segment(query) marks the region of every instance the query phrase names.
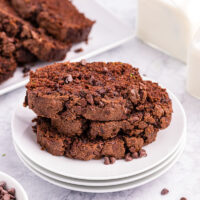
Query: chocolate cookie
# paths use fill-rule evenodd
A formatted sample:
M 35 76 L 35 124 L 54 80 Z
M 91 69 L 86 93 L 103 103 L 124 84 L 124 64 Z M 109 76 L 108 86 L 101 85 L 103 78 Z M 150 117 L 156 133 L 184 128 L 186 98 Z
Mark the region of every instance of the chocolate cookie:
M 64 135 L 59 133 L 55 128 L 51 127 L 48 120 L 45 120 L 40 118 L 37 122 L 37 126 L 36 130 L 37 136 L 37 140 L 41 147 L 50 153 L 54 155 L 61 156 L 65 156 L 76 159 L 84 160 L 99 159 L 103 157 L 113 157 L 117 159 L 125 158 L 127 151 L 132 153 L 140 151 L 144 143 L 143 138 L 129 137 L 130 136 L 124 137 L 117 137 L 107 140 L 89 140 L 86 136 L 79 137 L 75 137 L 69 138 Z

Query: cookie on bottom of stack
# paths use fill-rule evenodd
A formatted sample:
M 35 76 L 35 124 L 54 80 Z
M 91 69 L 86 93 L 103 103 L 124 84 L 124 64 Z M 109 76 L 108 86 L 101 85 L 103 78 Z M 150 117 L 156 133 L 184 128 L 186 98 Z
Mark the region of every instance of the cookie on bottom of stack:
M 144 155 L 142 149 L 144 142 L 143 138 L 131 136 L 125 136 L 119 135 L 113 138 L 105 140 L 99 138 L 95 140 L 91 140 L 84 134 L 80 136 L 68 137 L 59 132 L 54 128 L 50 124 L 48 119 L 41 118 L 37 118 L 36 121 L 37 123 L 35 131 L 37 134 L 37 141 L 41 146 L 44 149 L 50 153 L 57 156 L 65 156 L 70 158 L 84 160 L 99 159 L 103 157 L 106 157 L 114 159 L 120 159 L 125 158 L 129 155 L 133 155 L 137 158 Z M 157 131 L 153 133 L 155 139 Z
M 71 158 L 85 160 L 105 158 L 105 164 L 113 163 L 116 159 L 123 159 L 130 160 L 146 155 L 142 147 L 154 141 L 159 130 L 168 127 L 171 121 L 172 109 L 172 103 L 165 89 L 150 81 L 143 81 L 137 69 L 127 64 L 117 62 L 113 63 L 105 63 L 101 62 L 87 63 L 83 62 L 73 63 L 68 62 L 56 64 L 42 68 L 30 73 L 30 81 L 27 85 L 27 93 L 24 104 L 34 111 L 38 116 L 36 123 L 37 141 L 42 147 L 52 154 L 62 156 L 66 156 Z

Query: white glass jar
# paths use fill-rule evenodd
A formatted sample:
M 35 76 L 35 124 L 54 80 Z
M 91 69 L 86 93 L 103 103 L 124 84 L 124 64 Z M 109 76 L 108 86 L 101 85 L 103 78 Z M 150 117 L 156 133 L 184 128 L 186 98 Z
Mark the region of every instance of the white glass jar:
M 195 33 L 200 25 L 200 0 L 138 0 L 137 28 L 136 35 L 142 40 L 146 43 L 184 62 L 188 61 L 187 60 L 189 46 Z
M 187 76 L 186 87 L 188 92 L 193 96 L 200 99 L 200 27 L 199 29 L 195 35 L 195 36 L 190 46 L 188 56 L 188 63 L 187 68 L 188 66 L 187 72 Z

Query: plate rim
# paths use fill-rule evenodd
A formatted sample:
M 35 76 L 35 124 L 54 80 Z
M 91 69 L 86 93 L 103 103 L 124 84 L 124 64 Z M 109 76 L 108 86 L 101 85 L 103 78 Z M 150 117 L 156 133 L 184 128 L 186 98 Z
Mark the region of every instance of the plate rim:
M 41 169 L 42 167 L 32 161 L 25 155 L 23 153 L 14 141 L 13 142 L 14 148 L 15 146 L 15 151 L 19 153 L 26 163 L 39 172 L 51 178 L 59 181 L 77 185 L 86 186 L 107 186 L 120 185 L 122 184 L 131 182 L 136 181 L 152 174 L 155 173 L 169 164 L 179 153 L 184 146 L 187 135 L 187 133 L 185 133 L 183 138 L 180 140 L 182 140 L 178 147 L 177 148 L 174 153 L 161 163 L 153 168 L 143 172 L 143 173 L 138 174 L 128 177 L 117 179 L 103 180 L 86 180 L 73 178 L 64 176 L 61 178 L 56 179 L 56 175 L 59 175 L 57 176 L 62 176 L 56 173 L 46 170 L 47 172 L 44 173 L 45 169 Z M 121 182 L 115 183 L 116 180 L 122 180 Z M 47 174 L 52 174 L 50 173 L 56 174 L 54 175 L 49 175 Z M 97 182 L 101 181 L 101 184 Z M 82 181 L 80 182 L 78 184 L 78 181 Z M 95 183 L 93 182 L 91 181 L 95 181 Z M 77 180 L 77 184 L 76 182 Z
M 84 186 L 76 185 L 68 183 L 64 183 L 60 181 L 55 180 L 44 175 L 38 172 L 37 172 L 29 166 L 25 166 L 40 178 L 54 185 L 67 189 L 75 191 L 91 193 L 106 193 L 117 192 L 132 189 L 141 186 L 150 182 L 158 178 L 162 175 L 166 173 L 169 169 L 171 169 L 174 165 L 179 159 L 183 153 L 185 148 L 186 141 L 185 141 L 182 148 L 179 153 L 174 159 L 173 161 L 163 168 L 157 172 L 142 179 L 142 181 L 137 179 L 137 183 L 134 183 L 135 181 L 119 185 L 115 185 L 113 190 L 113 186 L 105 186 L 106 191 L 102 190 L 95 190 L 95 188 L 100 188 L 98 187 L 93 187 L 92 191 L 90 186 Z M 112 187 L 112 189 L 108 189 L 108 187 Z M 26 165 L 21 159 L 20 160 Z M 141 182 L 138 183 L 138 180 L 139 181 Z M 121 185 L 121 188 L 117 188 L 120 187 Z M 81 190 L 80 188 L 81 186 Z

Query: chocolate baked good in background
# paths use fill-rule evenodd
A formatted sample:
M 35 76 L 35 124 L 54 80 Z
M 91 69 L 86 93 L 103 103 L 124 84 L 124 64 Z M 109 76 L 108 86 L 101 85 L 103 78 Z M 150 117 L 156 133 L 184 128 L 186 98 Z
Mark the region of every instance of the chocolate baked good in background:
M 0 0 L 0 55 L 2 62 L 0 62 L 0 83 L 6 80 L 12 76 L 17 66 L 20 66 L 37 61 L 54 61 L 63 60 L 73 44 L 83 41 L 87 41 L 89 33 L 94 23 L 94 22 L 88 19 L 73 6 L 69 0 L 59 1 L 55 4 L 55 1 L 32 1 L 24 1 L 24 6 L 22 10 L 27 12 L 30 11 L 30 17 L 25 17 L 24 19 L 20 16 L 21 12 L 17 13 L 23 4 L 23 1 Z M 40 21 L 40 25 L 36 23 Z
M 68 0 L 57 1 L 53 0 L 43 1 L 45 0 L 11 0 L 11 3 L 20 16 L 25 19 L 30 21 L 37 26 L 43 28 L 46 32 L 54 37 L 59 40 L 70 43 L 75 43 L 83 41 L 87 41 L 89 33 L 94 23 L 94 22 L 87 18 L 86 18 L 84 14 L 79 12 L 75 6 Z

